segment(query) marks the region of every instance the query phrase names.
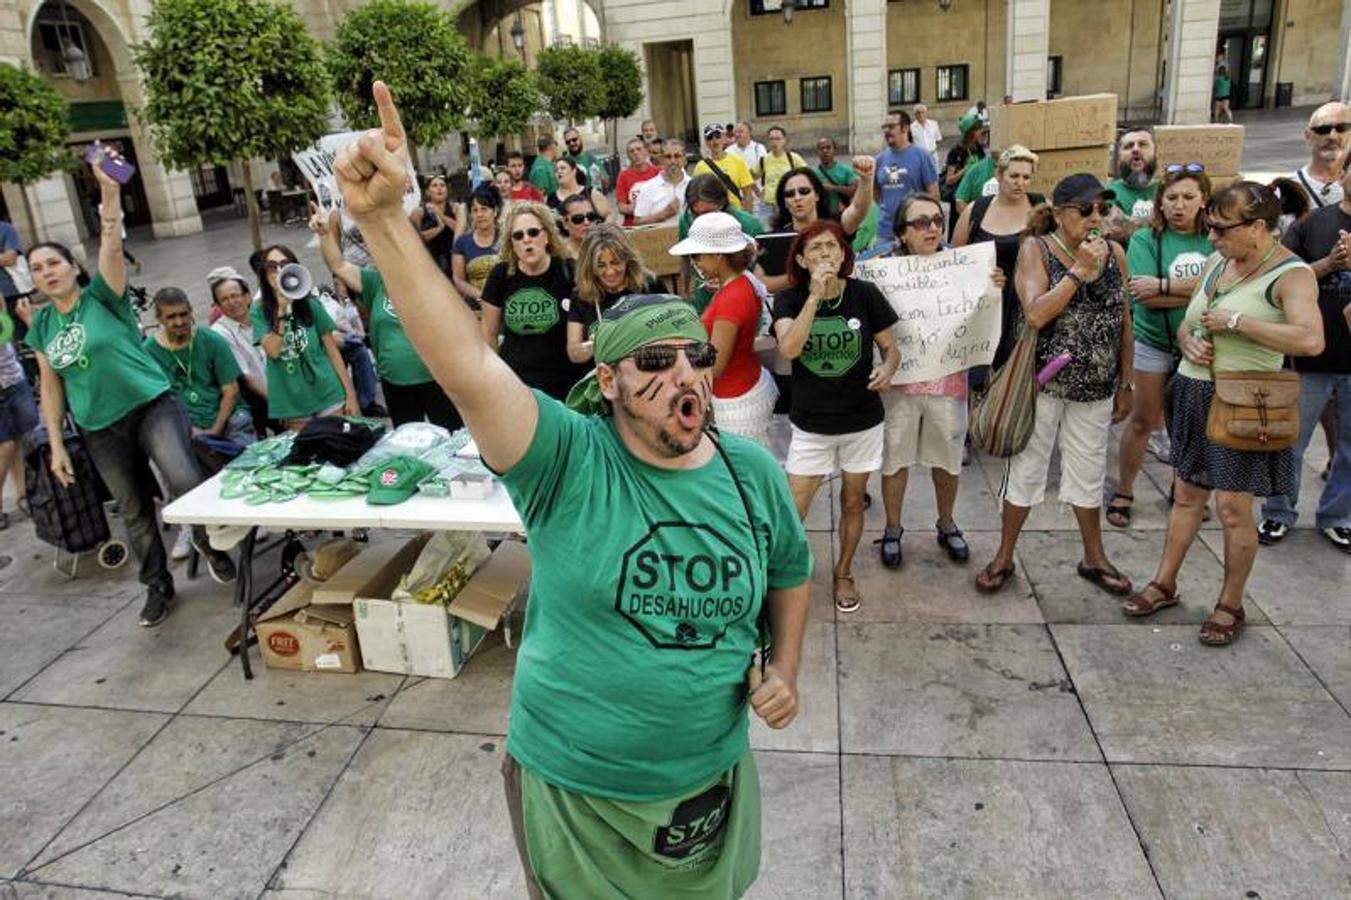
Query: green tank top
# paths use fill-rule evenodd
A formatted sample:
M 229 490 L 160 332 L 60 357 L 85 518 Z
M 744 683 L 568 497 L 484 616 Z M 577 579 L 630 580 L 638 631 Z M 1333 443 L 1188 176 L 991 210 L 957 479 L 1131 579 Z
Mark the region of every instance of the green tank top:
M 1189 303 L 1183 325 L 1189 331 L 1196 328 L 1202 315 L 1209 306 L 1229 312 L 1241 312 L 1245 318 L 1280 324 L 1287 322 L 1284 310 L 1274 301 L 1274 283 L 1284 274 L 1294 268 L 1309 266 L 1297 257 L 1291 256 L 1278 263 L 1266 272 L 1226 292 L 1217 292 L 1215 286 L 1224 267 L 1222 262 L 1211 267 Z M 1220 372 L 1253 371 L 1273 372 L 1282 369 L 1285 355 L 1238 334 L 1218 332 L 1210 336 L 1215 352 L 1214 370 Z M 1211 380 L 1210 369 L 1195 364 L 1184 358 L 1178 367 L 1179 374 L 1199 380 Z

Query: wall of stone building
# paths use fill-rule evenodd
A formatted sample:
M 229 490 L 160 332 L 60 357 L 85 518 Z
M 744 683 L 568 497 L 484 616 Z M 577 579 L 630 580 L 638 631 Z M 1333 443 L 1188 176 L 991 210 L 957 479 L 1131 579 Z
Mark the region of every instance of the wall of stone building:
M 1162 54 L 1160 31 L 1164 0 L 1097 0 L 1089 4 L 1078 0 L 1051 0 L 1049 55 L 1063 58 L 1062 94 L 1115 93 L 1119 98 L 1119 115 L 1124 119 L 1147 118 L 1155 111 Z
M 1006 0 L 957 0 L 947 12 L 930 0 L 893 0 L 887 4 L 887 72 L 880 73 L 885 82 L 890 70 L 920 68 L 920 101 L 926 105 L 945 136 L 956 133 L 956 123 L 971 105 L 983 98 L 990 106 L 1001 102 L 1005 90 Z M 958 64 L 968 64 L 968 99 L 946 103 L 937 103 L 937 67 Z
M 1277 5 L 1277 13 L 1272 22 L 1272 73 L 1268 80 L 1265 95 L 1269 104 L 1275 93 L 1277 82 L 1293 82 L 1293 105 L 1317 104 L 1334 98 L 1339 79 L 1338 69 L 1342 0 L 1285 0 Z
M 798 9 L 791 24 L 786 24 L 779 13 L 750 15 L 750 0 L 732 0 L 730 17 L 733 51 L 736 60 L 735 87 L 737 118 L 750 120 L 758 137 L 775 124 L 787 130 L 792 147 L 811 149 L 819 136 L 830 135 L 842 145 L 848 146 L 849 116 L 847 73 L 846 3 L 837 1 L 824 9 Z M 831 77 L 831 111 L 815 113 L 802 113 L 801 79 L 823 76 Z M 758 116 L 755 101 L 755 82 L 784 81 L 787 108 L 784 115 Z

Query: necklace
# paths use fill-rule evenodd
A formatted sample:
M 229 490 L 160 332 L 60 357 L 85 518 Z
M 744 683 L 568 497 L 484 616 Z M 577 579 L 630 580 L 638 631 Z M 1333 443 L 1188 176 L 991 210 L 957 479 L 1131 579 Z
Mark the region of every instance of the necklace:
M 177 367 L 185 377 L 184 386 L 186 390 L 186 397 L 188 401 L 194 403 L 198 401 L 199 395 L 192 385 L 193 352 L 195 335 L 190 335 L 187 347 L 187 365 L 185 366 L 177 349 L 168 348 Z
M 1220 277 L 1216 277 L 1215 298 L 1218 302 L 1219 298 L 1232 292 L 1247 281 L 1259 273 L 1274 254 L 1278 246 L 1274 241 L 1272 245 L 1252 270 L 1238 278 L 1235 282 L 1222 290 L 1219 286 L 1219 281 L 1227 272 L 1230 260 L 1226 259 Z

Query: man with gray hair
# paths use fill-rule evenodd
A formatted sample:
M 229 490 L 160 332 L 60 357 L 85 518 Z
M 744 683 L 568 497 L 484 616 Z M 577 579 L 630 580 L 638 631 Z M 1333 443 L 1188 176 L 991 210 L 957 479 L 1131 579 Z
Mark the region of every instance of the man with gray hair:
M 941 171 L 937 148 L 942 139 L 941 131 L 937 121 L 929 116 L 927 106 L 921 103 L 915 105 L 913 109 L 913 120 L 910 126 L 912 143 L 929 153 L 935 165 L 935 169 Z
M 1343 190 L 1340 184 L 1343 158 L 1351 141 L 1351 107 L 1334 100 L 1319 107 L 1310 116 L 1304 135 L 1311 152 L 1310 162 L 1293 173 L 1293 177 L 1309 195 L 1313 209 L 1337 205 L 1343 198 Z

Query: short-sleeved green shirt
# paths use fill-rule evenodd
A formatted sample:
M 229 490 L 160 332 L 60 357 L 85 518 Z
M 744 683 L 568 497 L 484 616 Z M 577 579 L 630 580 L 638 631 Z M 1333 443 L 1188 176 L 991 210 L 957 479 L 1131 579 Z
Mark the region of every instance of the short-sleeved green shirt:
M 554 163 L 542 155 L 535 157 L 528 174 L 528 180 L 536 186 L 547 197 L 558 190 L 558 182 Z
M 380 273 L 373 267 L 362 267 L 361 272 L 362 302 L 368 306 L 370 321 L 370 335 L 375 356 L 377 373 L 382 380 L 397 386 L 407 386 L 423 384 L 435 380 L 412 345 L 388 296 Z
M 987 153 L 983 158 L 969 165 L 954 194 L 956 200 L 966 203 L 970 203 L 982 196 L 986 182 L 995 175 L 995 164 L 991 154 Z
M 818 165 L 815 171 L 824 184 L 840 186 L 846 186 L 858 180 L 858 176 L 851 167 L 837 161 L 828 167 Z M 841 196 L 833 192 L 828 192 L 828 201 L 831 215 L 839 215 L 844 204 Z
M 343 402 L 344 394 L 342 384 L 328 359 L 321 337 L 334 331 L 334 323 L 318 299 L 312 296 L 293 304 L 293 318 L 284 327 L 282 353 L 277 359 L 266 358 L 266 373 L 268 396 L 268 415 L 275 419 L 295 419 L 308 417 Z M 260 343 L 269 330 L 260 301 L 254 304 L 250 312 L 255 342 Z M 294 318 L 294 306 L 307 302 L 314 319 L 311 325 L 303 326 Z
M 220 407 L 223 385 L 234 384 L 241 372 L 227 341 L 209 328 L 195 328 L 188 346 L 179 350 L 171 350 L 161 345 L 154 336 L 146 337 L 144 347 L 170 380 L 174 392 L 182 399 L 193 427 L 207 429 L 214 425 Z
M 69 314 L 63 315 L 51 303 L 37 311 L 25 341 L 30 348 L 45 355 L 52 368 L 61 379 L 69 409 L 79 427 L 93 432 L 113 425 L 131 411 L 171 389 L 169 380 L 143 348 L 139 323 L 126 294 L 115 294 L 101 274 L 95 274 L 91 283 L 80 291 L 79 299 Z
M 765 229 L 761 221 L 755 216 L 737 207 L 729 205 L 725 211 L 738 221 L 744 234 L 754 237 L 764 233 Z M 698 313 L 702 314 L 712 300 L 713 294 L 696 281 L 690 301 Z M 687 237 L 694 217 L 687 208 L 682 212 L 678 221 L 678 239 L 683 240 Z
M 1175 280 L 1200 276 L 1213 249 L 1207 236 L 1195 234 L 1180 234 L 1170 229 L 1156 236 L 1151 228 L 1140 228 L 1133 233 L 1127 249 L 1128 268 L 1132 276 L 1168 277 Z M 1176 336 L 1186 312 L 1186 303 L 1172 309 L 1152 309 L 1137 301 L 1132 302 L 1132 325 L 1135 339 L 1155 349 L 1180 355 Z
M 1107 187 L 1114 192 L 1115 198 L 1112 202 L 1129 217 L 1136 219 L 1147 219 L 1152 216 L 1157 183 L 1153 182 L 1142 188 L 1133 187 L 1118 179 L 1109 183 Z
M 728 433 L 719 438 L 747 496 L 755 527 L 748 522 L 731 473 L 719 454 L 696 469 L 672 470 L 647 465 L 627 451 L 610 417 L 582 416 L 536 390 L 539 421 L 526 455 L 502 477 L 524 525 L 531 546 L 532 578 L 511 703 L 508 752 L 550 784 L 584 794 L 633 801 L 659 800 L 684 795 L 730 769 L 748 748 L 747 677 L 765 590 L 800 586 L 810 575 L 813 558 L 781 469 L 769 452 L 754 442 Z

